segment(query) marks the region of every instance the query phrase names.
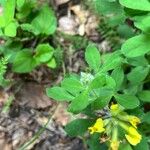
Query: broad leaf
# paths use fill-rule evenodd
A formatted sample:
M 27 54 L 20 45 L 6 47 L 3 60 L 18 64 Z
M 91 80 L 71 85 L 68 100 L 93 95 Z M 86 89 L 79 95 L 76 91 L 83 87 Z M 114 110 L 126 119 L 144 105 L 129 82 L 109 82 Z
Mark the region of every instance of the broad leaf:
M 149 150 L 149 148 L 148 139 L 146 137 L 142 136 L 142 138 L 141 142 L 134 147 L 134 150 Z
M 145 90 L 138 93 L 138 95 L 139 99 L 143 101 L 144 102 L 150 102 L 150 90 Z
M 89 45 L 86 49 L 85 55 L 85 59 L 91 69 L 93 69 L 96 73 L 99 69 L 100 65 L 100 54 L 97 48 L 93 45 Z
M 78 113 L 82 111 L 84 109 L 89 105 L 88 94 L 88 93 L 89 92 L 85 91 L 80 94 L 73 100 L 69 106 L 68 112 L 69 111 L 73 113 Z
M 99 95 L 97 99 L 91 104 L 92 108 L 94 108 L 94 110 L 97 109 L 101 109 L 105 107 L 107 105 L 108 105 L 113 95 L 113 91 L 111 90 L 106 89 L 102 89 L 99 91 Z
M 25 1 L 26 0 L 17 0 L 17 6 L 19 10 L 23 5 L 24 5 Z
M 149 68 L 147 67 L 139 66 L 135 68 L 131 70 L 131 71 L 127 76 L 128 80 L 132 83 L 130 84 L 136 84 L 134 85 L 138 84 L 142 84 L 140 83 L 145 79 L 149 72 Z
M 116 84 L 116 88 L 119 89 L 121 86 L 123 82 L 124 78 L 124 73 L 122 68 L 120 67 L 118 67 L 114 69 L 111 75 L 114 80 L 115 80 Z
M 129 109 L 133 109 L 139 106 L 140 103 L 139 102 L 138 98 L 136 96 L 127 94 L 116 94 L 115 97 L 118 103 L 124 107 L 124 108 Z
M 121 4 L 122 5 L 128 8 L 134 9 L 137 10 L 150 11 L 150 1 L 148 0 L 139 0 L 135 1 L 131 0 L 119 0 L 119 1 Z
M 93 123 L 93 121 L 88 119 L 77 119 L 71 122 L 66 125 L 65 130 L 69 136 L 79 136 L 80 134 L 80 136 L 84 135 L 84 133 L 88 131 L 88 127 L 90 127 Z
M 131 144 L 125 143 L 121 143 L 119 147 L 119 150 L 133 150 L 131 146 L 129 145 Z
M 55 58 L 52 58 L 51 60 L 46 63 L 48 67 L 52 68 L 56 68 L 57 65 L 56 62 Z
M 101 144 L 99 140 L 100 136 L 98 133 L 94 133 L 96 134 L 91 135 L 88 141 L 87 140 L 88 147 L 89 145 L 89 150 L 108 150 L 109 149 L 106 144 L 102 143 Z
M 5 25 L 8 25 L 14 18 L 15 8 L 16 0 L 7 0 L 4 7 L 4 11 Z
M 100 70 L 100 72 L 105 72 L 113 69 L 121 65 L 123 59 L 120 55 L 120 51 L 117 51 L 115 52 L 105 56 L 104 58 L 104 62 Z
M 62 81 L 61 86 L 67 90 L 69 92 L 75 95 L 82 91 L 84 88 L 82 84 L 81 85 L 80 81 L 74 78 L 66 78 Z
M 69 101 L 74 99 L 75 98 L 64 89 L 65 88 L 59 87 L 53 87 L 51 88 L 47 88 L 46 90 L 47 96 L 54 99 L 54 100 L 61 101 Z
M 127 57 L 127 61 L 130 65 L 137 66 L 147 66 L 148 64 L 148 60 L 143 56 L 138 56 L 140 57 L 128 58 Z
M 150 36 L 142 34 L 140 35 L 139 35 L 129 39 L 123 44 L 121 49 L 123 54 L 127 57 L 136 57 L 141 56 L 149 52 L 150 52 L 150 46 L 149 42 L 150 40 Z
M 15 37 L 16 35 L 17 30 L 16 32 L 17 29 L 17 25 L 16 22 L 11 22 L 5 27 L 4 32 L 4 34 L 7 36 L 11 37 Z
M 39 44 L 36 49 L 36 53 L 35 56 L 34 56 L 37 61 L 40 62 L 44 63 L 48 61 L 52 58 L 54 50 L 55 49 L 48 44 Z
M 31 50 L 23 50 L 19 52 L 18 52 L 14 60 L 13 65 L 13 71 L 15 72 L 22 73 L 31 72 L 37 65 L 37 64 L 34 58 L 33 58 Z
M 92 80 L 89 86 L 90 89 L 96 89 L 101 87 L 105 85 L 106 85 L 106 76 L 103 74 L 100 75 L 96 77 L 96 78 Z
M 144 16 L 144 18 L 139 20 L 140 21 L 138 21 L 134 23 L 136 27 L 140 29 L 144 32 L 146 33 L 150 33 L 150 16 Z
M 150 124 L 150 119 L 149 115 L 150 117 L 150 112 L 148 112 L 144 114 L 142 120 L 142 122 L 146 122 L 146 123 Z
M 33 28 L 33 33 L 36 35 L 42 34 L 49 35 L 53 34 L 55 32 L 57 24 L 56 19 L 56 18 L 53 11 L 48 6 L 44 6 L 40 11 L 37 17 L 34 19 L 33 20 L 31 23 L 31 24 Z

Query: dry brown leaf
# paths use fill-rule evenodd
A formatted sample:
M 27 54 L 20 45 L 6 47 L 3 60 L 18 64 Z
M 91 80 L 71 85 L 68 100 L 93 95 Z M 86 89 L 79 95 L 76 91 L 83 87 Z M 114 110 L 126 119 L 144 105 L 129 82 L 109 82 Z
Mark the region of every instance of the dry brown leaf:
M 16 98 L 18 101 L 19 105 L 23 106 L 27 106 L 33 108 L 38 109 L 42 108 L 41 109 L 48 107 L 52 105 L 52 103 L 48 97 L 46 95 L 44 91 L 45 91 L 45 88 L 43 86 L 36 83 L 30 82 L 26 83 L 21 87 L 21 88 L 19 92 L 17 93 Z
M 71 119 L 71 114 L 67 112 L 67 104 L 63 103 L 60 103 L 59 106 L 56 111 L 53 117 L 58 124 L 65 126 Z

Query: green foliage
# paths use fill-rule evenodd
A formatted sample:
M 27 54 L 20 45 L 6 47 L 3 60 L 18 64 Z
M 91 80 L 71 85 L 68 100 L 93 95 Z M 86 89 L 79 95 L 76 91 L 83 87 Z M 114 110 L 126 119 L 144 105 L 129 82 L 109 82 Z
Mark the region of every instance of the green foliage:
M 92 69 L 96 72 L 100 71 L 99 70 L 100 62 L 100 55 L 98 51 L 95 46 L 91 45 L 87 47 L 85 55 L 85 59 L 90 67 Z
M 12 64 L 12 71 L 19 73 L 25 73 L 30 72 L 38 66 L 42 65 L 42 64 L 46 65 L 50 68 L 56 68 L 57 64 L 54 56 L 55 50 L 55 49 L 50 45 L 54 43 L 50 43 L 44 42 L 49 40 L 50 36 L 54 34 L 57 26 L 57 23 L 55 15 L 53 10 L 49 7 L 47 3 L 45 1 L 42 5 L 35 0 L 7 0 L 2 3 L 3 11 L 1 16 L 0 17 L 0 37 L 6 41 L 0 46 L 1 54 L 9 58 L 7 62 Z
M 124 55 L 128 57 L 136 57 L 141 56 L 149 52 L 150 52 L 150 45 L 148 44 L 150 39 L 150 36 L 148 35 L 140 34 L 142 35 L 139 35 L 129 39 L 123 44 L 121 49 Z
M 149 0 L 139 0 L 135 3 L 134 4 L 132 0 L 119 0 L 120 4 L 128 8 L 139 10 L 148 11 L 150 11 L 150 5 Z
M 88 119 L 77 119 L 73 121 L 66 125 L 68 126 L 65 127 L 65 131 L 69 134 L 68 135 L 72 136 L 76 136 L 80 135 L 81 136 L 85 133 L 89 126 L 91 126 L 93 123 L 93 121 Z

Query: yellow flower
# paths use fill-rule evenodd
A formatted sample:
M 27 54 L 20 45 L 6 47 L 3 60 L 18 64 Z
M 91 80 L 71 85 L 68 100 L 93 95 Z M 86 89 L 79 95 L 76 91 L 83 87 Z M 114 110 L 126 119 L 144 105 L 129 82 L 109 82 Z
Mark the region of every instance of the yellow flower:
M 94 134 L 92 133 L 96 132 L 100 133 L 105 131 L 104 126 L 103 120 L 100 118 L 96 120 L 96 122 L 93 126 L 88 128 L 90 132 L 90 134 Z
M 119 146 L 119 141 L 115 140 L 117 141 L 112 141 L 110 145 L 111 149 L 112 150 L 118 150 Z
M 114 111 L 118 110 L 119 109 L 119 105 L 117 104 L 112 104 L 110 107 L 111 110 Z
M 141 122 L 139 118 L 135 116 L 130 116 L 129 119 L 130 124 L 131 123 L 133 127 L 137 128 L 137 125 Z
M 134 127 L 129 127 L 128 132 L 128 134 L 125 134 L 126 139 L 127 139 L 130 144 L 135 146 L 136 145 L 139 143 L 140 143 L 140 142 L 142 138 L 142 137 L 137 131 Z

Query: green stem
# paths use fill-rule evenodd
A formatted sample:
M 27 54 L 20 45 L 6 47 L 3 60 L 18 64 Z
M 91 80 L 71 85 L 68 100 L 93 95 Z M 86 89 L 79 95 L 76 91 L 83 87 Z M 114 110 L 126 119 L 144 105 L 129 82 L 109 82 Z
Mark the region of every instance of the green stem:
M 18 149 L 19 150 L 26 150 L 27 147 L 36 141 L 45 130 L 47 126 L 52 120 L 53 119 L 55 114 L 59 108 L 60 105 L 58 105 L 55 110 L 54 114 L 51 116 L 49 114 L 48 120 L 42 128 L 40 128 L 40 130 L 27 142 Z

